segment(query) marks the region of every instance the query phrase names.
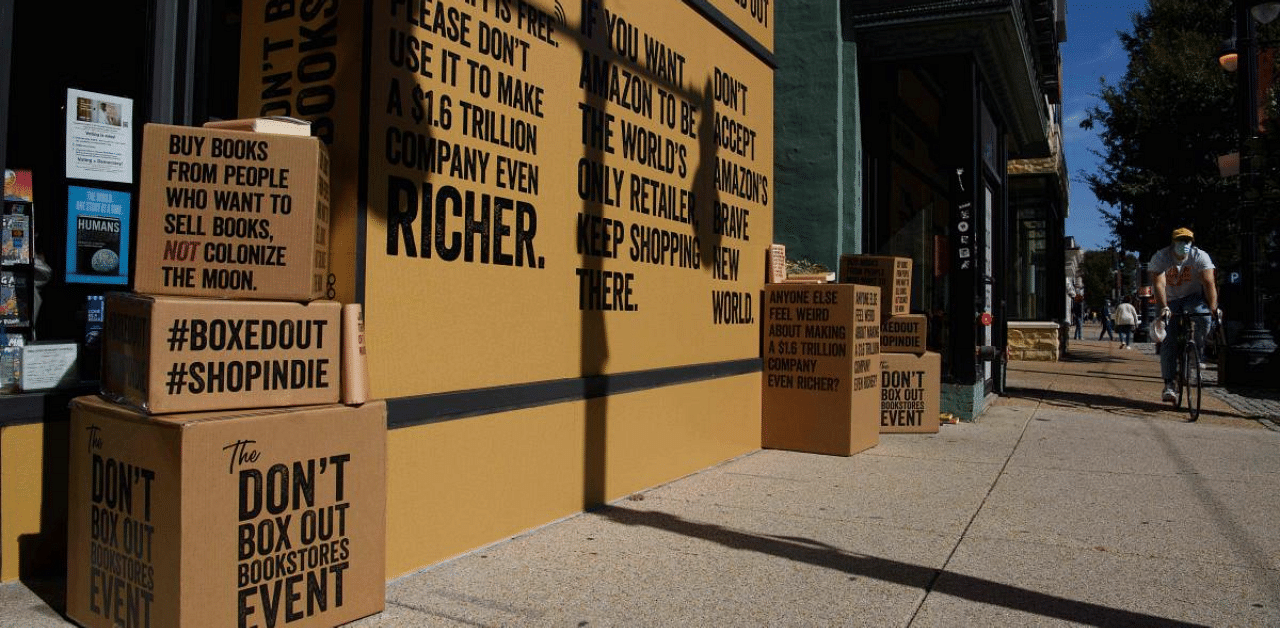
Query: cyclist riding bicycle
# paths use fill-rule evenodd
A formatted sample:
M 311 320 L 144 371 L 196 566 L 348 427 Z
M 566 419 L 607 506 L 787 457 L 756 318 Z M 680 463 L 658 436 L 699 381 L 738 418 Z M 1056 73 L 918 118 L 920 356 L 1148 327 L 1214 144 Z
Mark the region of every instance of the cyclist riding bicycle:
M 1215 281 L 1215 267 L 1208 253 L 1194 246 L 1194 233 L 1186 228 L 1177 228 L 1172 233 L 1172 243 L 1154 254 L 1149 265 L 1156 301 L 1161 309 L 1161 317 L 1169 327 L 1166 340 L 1160 347 L 1161 368 L 1164 385 L 1162 400 L 1166 402 L 1177 402 L 1174 386 L 1177 356 L 1180 347 L 1172 340 L 1178 337 L 1178 319 L 1171 316 L 1175 313 L 1189 313 L 1195 320 L 1195 344 L 1203 351 L 1205 336 L 1208 330 L 1211 317 L 1216 320 L 1219 316 L 1217 291 Z

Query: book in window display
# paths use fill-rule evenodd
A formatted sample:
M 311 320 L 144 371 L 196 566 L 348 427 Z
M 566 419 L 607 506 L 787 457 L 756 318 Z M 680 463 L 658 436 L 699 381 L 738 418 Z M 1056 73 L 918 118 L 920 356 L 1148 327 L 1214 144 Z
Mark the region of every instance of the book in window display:
M 29 202 L 33 201 L 33 178 L 31 170 L 23 169 L 4 169 L 4 199 L 9 200 L 15 200 Z
M 15 273 L 3 270 L 0 274 L 0 324 L 11 325 L 16 325 L 20 323 L 19 310 L 19 299 L 17 291 L 17 282 Z
M 119 270 L 121 230 L 121 222 L 119 218 L 103 216 L 78 216 L 76 222 L 77 272 L 85 275 L 114 274 Z
M 25 326 L 30 324 L 31 305 L 30 300 L 30 278 L 24 273 L 19 272 L 3 271 L 0 275 L 0 324 L 11 326 Z
M 0 243 L 0 263 L 7 265 L 29 264 L 31 260 L 31 222 L 29 216 L 17 214 L 6 214 L 0 217 L 0 227 L 4 239 Z
M 67 283 L 127 284 L 130 193 L 73 186 L 69 189 L 68 227 L 66 257 Z
M 21 379 L 22 353 L 26 338 L 19 334 L 8 334 L 0 326 L 0 393 L 15 392 Z
M 101 343 L 105 317 L 105 306 L 104 295 L 88 295 L 86 299 L 85 310 L 86 315 L 84 337 L 81 350 L 83 358 L 79 360 L 80 375 L 82 380 L 96 380 L 100 378 L 101 355 Z

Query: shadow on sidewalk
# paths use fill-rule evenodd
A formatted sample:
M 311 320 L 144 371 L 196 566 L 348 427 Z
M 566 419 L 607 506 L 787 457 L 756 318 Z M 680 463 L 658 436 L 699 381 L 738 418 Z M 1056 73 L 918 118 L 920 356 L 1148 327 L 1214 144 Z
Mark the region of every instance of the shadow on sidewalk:
M 646 526 L 716 543 L 729 548 L 755 552 L 844 572 L 855 577 L 863 577 L 915 587 L 979 603 L 993 605 L 1046 617 L 1096 626 L 1148 626 L 1175 627 L 1200 626 L 1166 618 L 1068 599 L 1002 583 L 893 560 L 847 553 L 836 547 L 809 539 L 796 537 L 754 535 L 711 524 L 694 522 L 667 513 L 635 510 L 614 506 L 605 506 L 591 512 L 623 525 Z
M 1185 414 L 1185 409 L 1177 410 L 1170 404 L 1159 401 L 1083 392 L 1010 387 L 1006 389 L 1006 396 L 1010 398 L 1037 401 L 1057 407 L 1087 409 L 1091 411 L 1130 416 L 1137 414 L 1150 414 L 1170 412 Z M 1238 418 L 1236 414 L 1212 410 L 1202 407 L 1200 417 L 1209 417 Z
M 1157 389 L 1162 380 L 1159 373 L 1118 373 L 1113 371 L 1089 369 L 1073 373 L 1065 373 L 1061 370 L 1049 367 L 1043 368 L 1035 368 L 1023 365 L 1008 367 L 1009 380 L 1016 380 L 1039 376 L 1046 376 L 1051 378 L 1064 377 L 1095 377 L 1116 380 L 1150 383 Z M 1031 388 L 1031 386 L 1020 386 L 1015 382 L 1011 387 L 1016 388 Z
M 1097 353 L 1088 353 L 1080 351 L 1078 347 L 1073 353 L 1070 349 L 1059 357 L 1059 362 L 1068 363 L 1116 363 L 1126 361 L 1118 356 L 1106 355 L 1101 355 Z

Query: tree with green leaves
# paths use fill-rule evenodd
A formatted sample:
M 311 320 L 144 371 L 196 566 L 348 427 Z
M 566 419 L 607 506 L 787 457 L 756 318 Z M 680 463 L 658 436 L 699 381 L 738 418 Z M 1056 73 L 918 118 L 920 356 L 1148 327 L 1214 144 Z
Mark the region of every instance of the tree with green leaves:
M 1237 177 L 1222 178 L 1216 158 L 1241 150 L 1242 138 L 1237 75 L 1221 68 L 1216 61 L 1225 40 L 1234 35 L 1233 10 L 1230 0 L 1151 0 L 1145 9 L 1132 15 L 1133 31 L 1118 34 L 1130 58 L 1125 75 L 1116 83 L 1100 82 L 1099 104 L 1089 109 L 1080 127 L 1099 130 L 1103 148 L 1097 153 L 1102 161 L 1097 172 L 1081 174 L 1097 198 L 1110 208 L 1102 208 L 1116 247 L 1136 253 L 1143 262 L 1168 243 L 1173 229 L 1183 225 L 1195 231 L 1197 246 L 1209 251 L 1219 270 L 1220 283 L 1239 268 L 1241 232 L 1252 226 L 1240 224 L 1241 180 Z M 1258 245 L 1257 287 L 1263 299 L 1266 324 L 1274 329 L 1280 316 L 1280 304 L 1270 296 L 1280 294 L 1280 98 L 1276 98 L 1280 74 L 1280 22 L 1258 26 L 1262 129 L 1248 145 L 1244 155 L 1252 160 L 1257 175 L 1247 187 L 1249 196 L 1256 199 L 1254 227 Z M 1230 286 L 1225 293 L 1231 308 L 1248 307 L 1238 286 Z
M 1088 309 L 1101 311 L 1105 299 L 1111 299 L 1113 307 L 1118 304 L 1118 297 L 1135 292 L 1137 287 L 1134 283 L 1134 278 L 1138 260 L 1132 255 L 1119 256 L 1114 249 L 1098 251 L 1085 251 L 1079 266 L 1079 271 L 1084 287 L 1086 305 Z M 1117 286 L 1117 271 L 1119 275 L 1120 286 Z
M 1195 231 L 1198 245 L 1213 253 L 1215 260 L 1235 259 L 1238 229 L 1234 222 L 1239 197 L 1236 180 L 1221 178 L 1215 158 L 1239 147 L 1235 99 L 1235 77 L 1220 68 L 1215 58 L 1232 26 L 1230 2 L 1198 0 L 1152 0 L 1144 11 L 1133 14 L 1133 31 L 1118 34 L 1129 57 L 1127 71 L 1117 84 L 1101 81 L 1098 105 L 1090 108 L 1081 126 L 1087 129 L 1099 128 L 1102 144 L 1100 169 L 1083 177 L 1097 198 L 1111 207 L 1102 211 L 1115 239 L 1112 243 L 1145 259 L 1169 242 L 1171 230 L 1184 225 Z

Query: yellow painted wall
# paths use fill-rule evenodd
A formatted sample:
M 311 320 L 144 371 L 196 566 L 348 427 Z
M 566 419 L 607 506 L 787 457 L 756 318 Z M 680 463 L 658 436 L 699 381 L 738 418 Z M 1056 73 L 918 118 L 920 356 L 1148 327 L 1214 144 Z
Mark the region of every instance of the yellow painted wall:
M 587 505 L 608 502 L 760 448 L 760 374 L 750 374 L 630 393 L 391 430 L 388 434 L 387 578 L 398 576 L 579 512 Z M 66 459 L 67 436 L 63 422 L 48 430 L 39 424 L 0 428 L 0 582 L 31 574 L 60 574 L 65 567 Z
M 0 428 L 0 581 L 14 580 L 20 576 L 55 574 L 65 566 L 66 526 L 66 423 L 55 423 L 50 425 L 32 424 Z
M 604 503 L 760 448 L 760 374 L 752 374 L 589 400 L 392 430 L 388 442 L 388 578 L 404 574 L 584 510 L 584 503 Z
M 671 0 L 614 0 L 598 4 L 563 3 L 567 23 L 554 22 L 540 39 L 519 25 L 522 16 L 480 6 L 465 8 L 475 29 L 457 41 L 438 29 L 424 28 L 417 16 L 394 10 L 374 11 L 374 50 L 383 50 L 403 36 L 430 42 L 437 61 L 427 78 L 382 55 L 373 56 L 371 71 L 365 307 L 371 381 L 375 394 L 394 397 L 756 357 L 759 342 L 752 306 L 733 324 L 716 320 L 714 301 L 726 292 L 757 300 L 772 234 L 772 69 L 683 2 Z M 486 141 L 475 123 L 477 109 L 494 114 L 500 130 L 517 123 L 538 139 L 523 150 Z M 611 273 L 626 295 L 595 308 L 584 306 L 583 273 Z M 418 150 L 444 145 L 481 156 L 478 169 L 428 168 Z M 511 107 L 501 97 L 502 76 L 537 90 L 540 106 Z M 484 53 L 491 29 L 522 38 L 514 58 Z M 743 230 L 715 229 L 717 203 L 747 211 Z M 659 216 L 658 200 L 636 194 L 670 190 L 678 207 L 691 191 L 690 205 Z M 512 185 L 505 163 L 531 167 L 537 186 Z M 489 226 L 462 236 L 466 198 Z M 644 245 L 671 237 L 681 250 L 646 256 Z M 591 195 L 595 168 L 607 168 L 609 195 Z M 498 210 L 483 207 L 505 201 L 516 204 L 502 214 L 510 235 L 496 236 Z M 519 238 L 521 217 L 535 227 L 525 247 Z M 445 258 L 455 239 L 472 257 Z M 457 74 L 441 65 L 447 52 L 459 55 Z M 495 262 L 499 243 L 513 259 L 506 265 Z M 414 369 L 403 369 L 404 355 L 419 356 Z M 631 138 L 646 147 L 630 152 Z M 601 244 L 601 234 L 621 241 Z
M 684 0 L 628 0 L 287 4 L 259 0 L 244 2 L 239 114 L 306 117 L 329 146 L 332 159 L 331 298 L 363 302 L 372 395 L 394 399 L 759 358 L 759 302 L 773 230 L 773 67 Z M 643 488 L 656 485 L 760 447 L 760 375 L 756 374 L 392 430 L 389 443 L 389 576 L 410 571 Z M 772 50 L 773 3 L 715 0 L 711 5 L 768 50 Z M 605 278 L 624 292 L 619 298 L 594 299 L 585 278 Z M 678 242 L 676 254 L 646 255 L 644 243 Z M 671 193 L 675 207 L 662 211 L 653 192 Z
M 737 24 L 743 31 L 770 51 L 774 50 L 774 17 L 777 3 L 781 0 L 708 0 L 709 4 Z
M 240 114 L 306 117 L 331 152 L 331 255 L 327 298 L 363 304 L 373 395 L 391 399 L 759 358 L 759 301 L 773 232 L 773 68 L 683 0 L 284 3 L 250 0 L 243 4 Z M 390 430 L 388 466 L 388 577 L 405 573 L 760 448 L 761 379 L 758 373 Z M 66 433 L 53 424 L 5 428 L 0 437 L 0 580 L 18 577 L 20 559 L 57 565 L 65 549 L 65 477 Z M 763 46 L 772 49 L 773 2 L 714 0 L 710 3 Z M 410 204 L 410 189 L 421 198 L 446 188 L 490 211 L 488 226 L 467 229 L 459 204 Z M 696 254 L 673 259 L 637 256 L 638 235 L 654 233 L 697 245 Z M 579 278 L 584 274 L 625 280 L 626 297 L 592 301 Z M 437 168 L 404 151 L 441 148 L 472 157 Z M 503 145 L 495 130 L 536 132 L 536 146 Z M 659 189 L 693 205 L 661 213 L 651 192 Z M 472 256 L 447 259 L 454 237 L 471 242 Z M 424 213 L 446 209 L 442 241 Z M 606 172 L 614 193 L 602 197 L 591 172 Z M 629 151 L 623 137 L 637 128 L 640 150 Z M 512 204 L 498 224 L 496 198 Z M 492 76 L 492 90 L 474 85 L 480 75 Z M 514 168 L 538 180 L 507 178 Z M 603 244 L 617 226 L 624 240 Z
M 758 298 L 773 233 L 773 68 L 681 0 L 619 0 L 557 3 L 544 0 L 524 3 L 343 3 L 340 7 L 245 3 L 240 102 L 241 115 L 288 114 L 312 119 L 316 133 L 331 143 L 333 297 L 347 302 L 362 295 L 372 394 L 392 398 L 758 357 Z M 593 299 L 586 282 L 603 278 L 624 296 Z M 333 36 L 310 42 L 296 35 L 321 30 Z M 657 197 L 676 199 L 664 213 Z

